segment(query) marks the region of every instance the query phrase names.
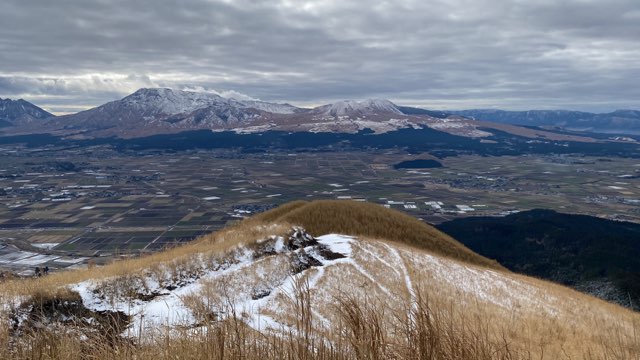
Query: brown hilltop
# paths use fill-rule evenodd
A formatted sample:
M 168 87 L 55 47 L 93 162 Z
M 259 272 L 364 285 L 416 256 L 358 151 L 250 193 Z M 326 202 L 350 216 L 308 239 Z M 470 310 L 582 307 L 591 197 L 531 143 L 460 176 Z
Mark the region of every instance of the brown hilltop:
M 451 258 L 478 265 L 499 269 L 503 269 L 496 261 L 490 260 L 473 252 L 456 240 L 433 227 L 413 217 L 396 210 L 385 208 L 379 205 L 364 202 L 333 200 L 319 200 L 310 202 L 302 201 L 297 201 L 285 204 L 277 208 L 255 216 L 255 220 L 262 221 L 266 223 L 288 223 L 301 226 L 315 236 L 334 233 L 380 239 L 403 243 L 412 246 Z

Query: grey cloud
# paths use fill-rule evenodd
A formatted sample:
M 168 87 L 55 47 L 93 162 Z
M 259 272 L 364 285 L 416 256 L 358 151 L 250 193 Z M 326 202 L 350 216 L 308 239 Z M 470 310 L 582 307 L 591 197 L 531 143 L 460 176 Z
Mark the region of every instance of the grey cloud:
M 88 1 L 5 0 L 0 5 L 0 96 L 35 98 L 34 102 L 50 104 L 51 110 L 99 104 L 122 96 L 142 86 L 169 86 L 179 88 L 201 88 L 222 93 L 248 94 L 256 98 L 306 104 L 346 98 L 385 97 L 397 102 L 430 107 L 576 108 L 587 110 L 608 110 L 618 107 L 640 107 L 640 90 L 635 83 L 640 76 L 640 28 L 637 23 L 640 4 L 636 0 L 498 1 L 493 0 L 303 1 L 280 0 Z

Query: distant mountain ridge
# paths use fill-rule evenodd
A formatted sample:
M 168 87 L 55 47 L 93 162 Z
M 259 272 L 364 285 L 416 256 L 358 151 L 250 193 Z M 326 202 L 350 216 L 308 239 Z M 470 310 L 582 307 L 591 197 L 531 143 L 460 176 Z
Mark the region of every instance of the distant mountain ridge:
M 0 127 L 25 126 L 36 120 L 49 120 L 43 130 L 48 128 L 87 131 L 111 129 L 111 137 L 121 130 L 134 135 L 138 132 L 150 134 L 199 129 L 232 129 L 250 127 L 248 131 L 285 126 L 295 130 L 294 125 L 300 123 L 300 130 L 319 131 L 339 131 L 346 124 L 350 133 L 367 126 L 364 122 L 327 125 L 328 120 L 372 120 L 378 123 L 391 122 L 391 126 L 382 126 L 385 130 L 409 126 L 405 121 L 402 126 L 397 122 L 402 116 L 475 121 L 521 126 L 562 129 L 572 131 L 582 131 L 598 133 L 640 135 L 640 110 L 618 110 L 608 113 L 595 113 L 565 110 L 545 110 L 511 111 L 495 109 L 478 109 L 443 111 L 397 105 L 387 99 L 343 100 L 309 109 L 301 108 L 288 104 L 274 103 L 257 100 L 242 100 L 223 97 L 213 93 L 176 90 L 168 88 L 143 88 L 125 97 L 88 110 L 55 118 L 52 114 L 25 100 L 0 99 Z M 477 136 L 483 135 L 480 131 L 466 131 Z M 135 127 L 144 127 L 148 130 L 142 131 Z M 439 123 L 437 127 L 450 127 Z
M 260 133 L 271 130 L 280 131 L 309 132 L 354 133 L 368 129 L 377 134 L 407 128 L 419 129 L 428 127 L 460 136 L 475 137 L 490 136 L 489 132 L 477 130 L 475 124 L 456 116 L 446 121 L 425 114 L 409 115 L 404 113 L 392 102 L 384 99 L 344 100 L 310 109 L 300 108 L 287 104 L 270 103 L 257 100 L 241 100 L 223 97 L 211 93 L 175 90 L 166 88 L 143 88 L 121 99 L 78 113 L 57 117 L 37 127 L 31 126 L 14 129 L 13 134 L 47 133 L 76 138 L 103 138 L 108 137 L 133 138 L 195 130 L 230 131 L 241 133 Z
M 490 121 L 509 124 L 529 126 L 542 126 L 563 128 L 568 130 L 596 132 L 601 133 L 640 134 L 640 111 L 636 110 L 618 110 L 608 113 L 599 114 L 586 112 L 563 110 L 545 110 L 513 111 L 478 109 L 476 110 L 449 111 L 449 113 L 458 115 L 477 120 Z
M 20 123 L 29 122 L 35 120 L 40 120 L 56 116 L 31 103 L 22 99 L 17 100 L 5 99 L 0 98 L 0 127 L 12 126 L 22 124 Z
M 193 130 L 230 131 L 238 133 L 262 133 L 271 131 L 354 134 L 363 131 L 378 134 L 405 129 L 430 129 L 456 136 L 478 139 L 487 139 L 499 133 L 505 133 L 548 143 L 555 141 L 589 142 L 612 141 L 635 142 L 634 138 L 605 139 L 513 125 L 503 122 L 479 121 L 454 113 L 399 106 L 386 99 L 343 100 L 309 109 L 301 108 L 288 104 L 273 103 L 252 99 L 226 98 L 213 93 L 176 90 L 168 88 L 143 88 L 123 98 L 78 113 L 55 117 L 34 112 L 33 118 L 25 116 L 23 121 L 3 121 L 3 135 L 26 135 L 47 133 L 64 138 L 88 139 L 117 137 L 123 139 L 138 138 L 164 134 L 175 134 Z M 619 112 L 620 116 L 635 116 L 633 112 Z M 32 121 L 36 115 L 44 119 L 41 123 Z

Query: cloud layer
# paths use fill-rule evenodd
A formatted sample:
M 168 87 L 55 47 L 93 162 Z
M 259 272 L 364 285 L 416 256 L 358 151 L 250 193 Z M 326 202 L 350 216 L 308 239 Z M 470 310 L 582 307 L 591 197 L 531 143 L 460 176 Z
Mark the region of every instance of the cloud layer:
M 501 107 L 514 109 L 537 108 L 567 108 L 602 111 L 618 108 L 640 108 L 640 25 L 640 3 L 636 0 L 567 0 L 563 1 L 491 0 L 329 0 L 307 1 L 281 0 L 185 0 L 181 1 L 77 0 L 5 0 L 0 3 L 0 97 L 25 98 L 56 112 L 74 111 L 115 99 L 142 87 L 163 86 L 206 90 L 238 97 L 248 96 L 273 101 L 286 101 L 301 105 L 314 105 L 338 99 L 384 97 L 399 103 L 435 108 Z

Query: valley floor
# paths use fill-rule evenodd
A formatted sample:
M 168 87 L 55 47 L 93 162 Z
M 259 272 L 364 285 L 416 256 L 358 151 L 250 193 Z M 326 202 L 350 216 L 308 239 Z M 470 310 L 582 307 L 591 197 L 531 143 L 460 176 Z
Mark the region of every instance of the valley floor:
M 116 151 L 104 145 L 85 149 L 30 149 L 5 145 L 0 151 L 3 167 L 0 171 L 0 189 L 7 195 L 0 195 L 0 269 L 31 276 L 36 266 L 56 269 L 108 262 L 110 258 L 158 251 L 209 233 L 250 215 L 296 199 L 321 199 L 366 200 L 404 211 L 429 223 L 435 224 L 463 217 L 481 215 L 502 215 L 534 208 L 549 208 L 568 213 L 580 213 L 620 220 L 639 221 L 640 184 L 637 177 L 640 163 L 633 159 L 572 156 L 507 156 L 497 157 L 461 156 L 438 159 L 444 167 L 427 169 L 395 169 L 393 165 L 415 159 L 434 159 L 428 154 L 409 155 L 403 151 L 365 151 L 244 153 L 232 150 L 187 151 L 168 153 L 149 151 L 136 155 Z

